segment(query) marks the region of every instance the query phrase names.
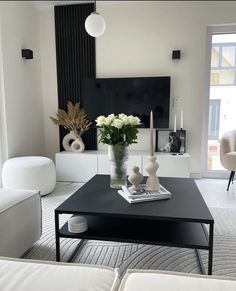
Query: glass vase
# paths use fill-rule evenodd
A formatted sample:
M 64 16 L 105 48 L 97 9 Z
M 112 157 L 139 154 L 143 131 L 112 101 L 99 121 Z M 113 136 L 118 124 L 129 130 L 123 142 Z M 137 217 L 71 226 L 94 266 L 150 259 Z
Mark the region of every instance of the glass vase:
M 128 151 L 128 147 L 123 145 L 109 145 L 108 148 L 108 154 L 110 162 L 111 169 L 110 178 L 110 187 L 113 188 L 117 189 L 121 189 L 122 186 L 127 185 L 127 169 Z

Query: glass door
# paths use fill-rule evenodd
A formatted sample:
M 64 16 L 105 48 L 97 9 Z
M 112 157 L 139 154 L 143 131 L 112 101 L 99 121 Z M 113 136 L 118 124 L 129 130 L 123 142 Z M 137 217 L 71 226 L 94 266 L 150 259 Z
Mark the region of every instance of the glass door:
M 211 40 L 211 54 L 210 77 L 209 99 L 208 118 L 207 152 L 207 176 L 218 177 L 225 177 L 226 170 L 222 166 L 220 160 L 220 140 L 223 133 L 236 128 L 236 34 L 230 33 L 225 34 L 221 33 L 222 34 L 213 34 Z

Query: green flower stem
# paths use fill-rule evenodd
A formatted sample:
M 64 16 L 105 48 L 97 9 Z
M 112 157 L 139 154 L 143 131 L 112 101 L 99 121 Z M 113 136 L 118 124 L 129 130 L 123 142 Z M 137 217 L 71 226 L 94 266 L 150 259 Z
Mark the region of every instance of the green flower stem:
M 120 160 L 116 160 L 115 163 L 116 163 L 116 167 L 115 171 L 116 173 L 117 179 L 122 179 L 124 175 L 124 169 L 123 171 L 124 166 L 124 162 Z
M 121 145 L 116 145 L 112 146 L 113 159 L 111 159 L 111 187 L 114 188 L 121 188 L 122 185 L 126 185 L 127 181 L 127 169 L 126 165 L 127 157 L 127 149 L 125 146 Z

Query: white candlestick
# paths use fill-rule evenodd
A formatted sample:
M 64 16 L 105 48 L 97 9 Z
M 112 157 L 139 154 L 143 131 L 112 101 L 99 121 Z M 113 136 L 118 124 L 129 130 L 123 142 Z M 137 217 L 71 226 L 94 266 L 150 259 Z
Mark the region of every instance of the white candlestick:
M 180 126 L 182 130 L 183 128 L 183 110 L 181 110 L 181 126 Z
M 175 113 L 174 120 L 174 132 L 176 132 L 176 115 Z
M 153 113 L 151 110 L 150 115 L 150 156 L 154 156 L 153 141 Z

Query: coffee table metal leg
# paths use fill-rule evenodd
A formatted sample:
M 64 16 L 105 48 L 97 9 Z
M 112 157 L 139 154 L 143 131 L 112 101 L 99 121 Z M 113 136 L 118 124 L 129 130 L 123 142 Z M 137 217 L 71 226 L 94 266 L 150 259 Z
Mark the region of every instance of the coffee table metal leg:
M 214 227 L 214 223 L 210 223 L 212 224 L 209 224 L 209 233 L 206 229 L 204 224 L 202 224 L 202 227 L 205 234 L 208 240 L 208 275 L 212 275 L 213 259 L 213 245 Z M 196 249 L 196 252 L 200 267 L 202 274 L 206 274 L 206 271 L 202 260 L 201 257 L 200 251 Z
M 59 229 L 59 214 L 55 212 L 55 228 L 56 244 L 56 261 L 59 262 L 60 262 L 60 244 Z
M 213 258 L 213 241 L 214 229 L 214 225 L 213 223 L 209 225 L 209 247 L 208 264 L 208 275 L 212 275 Z
M 206 272 L 201 256 L 200 252 L 197 248 L 195 251 L 196 251 L 197 257 L 198 259 L 201 272 L 201 273 L 205 275 L 206 273 Z
M 87 241 L 82 239 L 81 239 L 77 246 L 69 258 L 67 262 L 72 262 L 76 256 L 82 246 L 84 242 L 85 241 Z

